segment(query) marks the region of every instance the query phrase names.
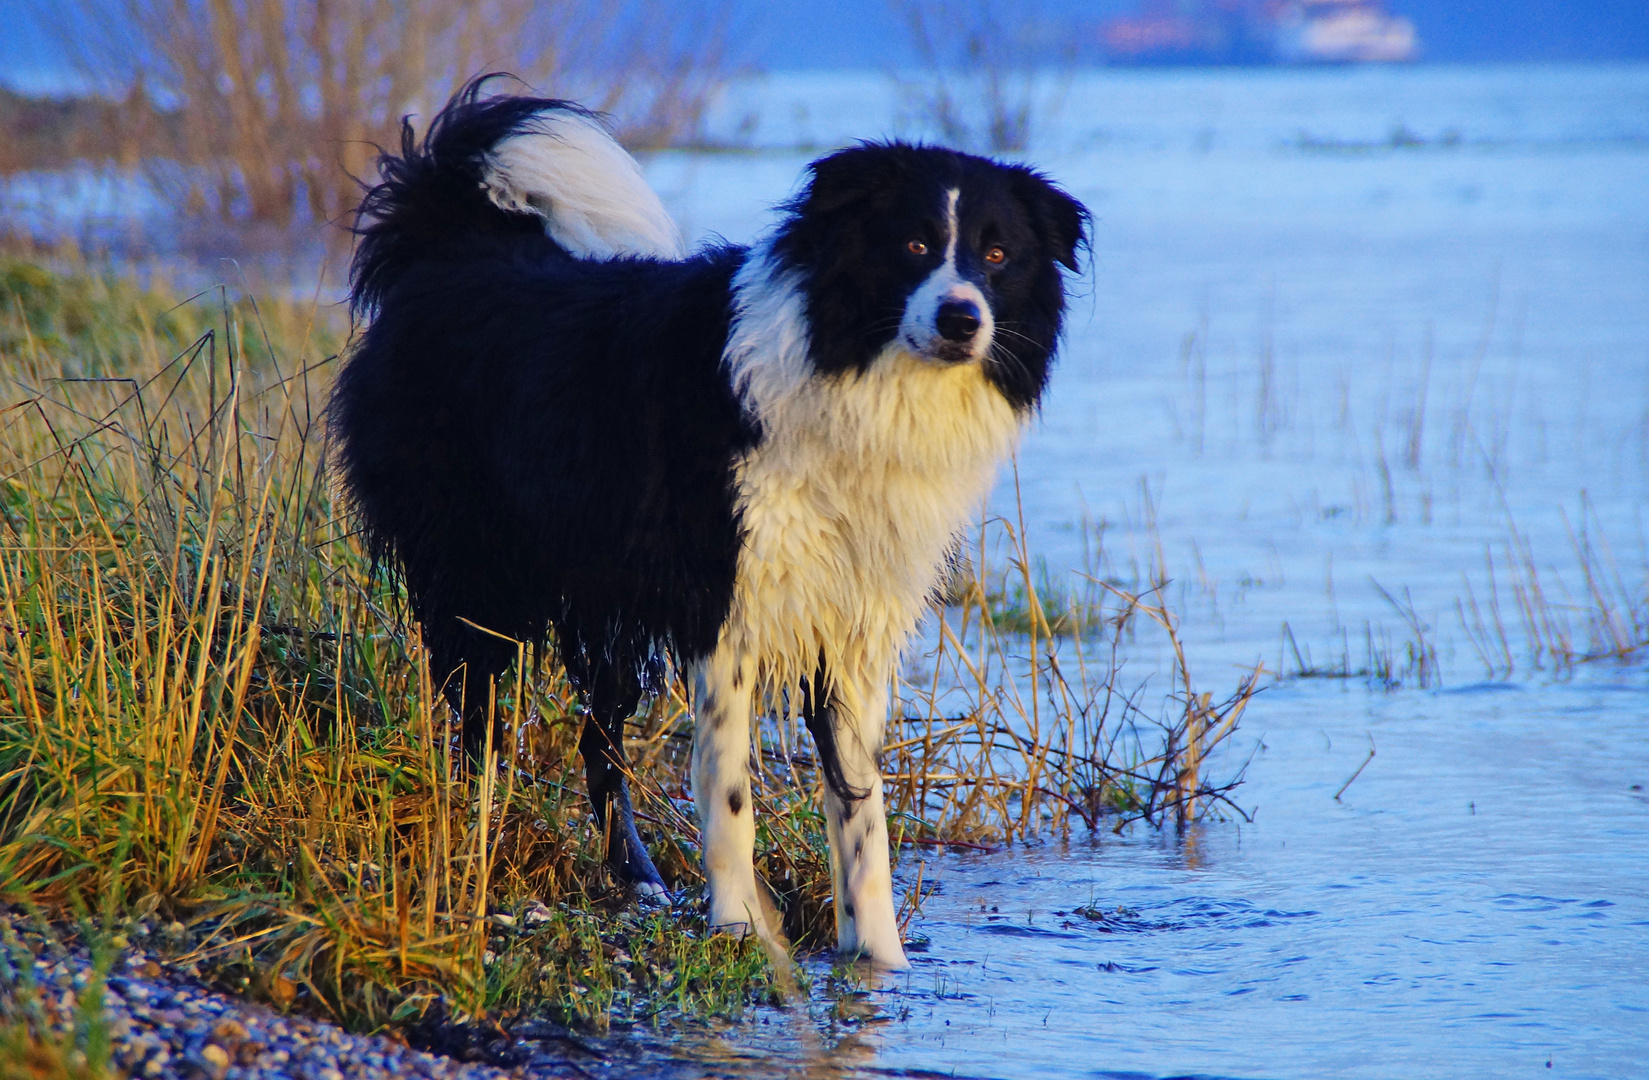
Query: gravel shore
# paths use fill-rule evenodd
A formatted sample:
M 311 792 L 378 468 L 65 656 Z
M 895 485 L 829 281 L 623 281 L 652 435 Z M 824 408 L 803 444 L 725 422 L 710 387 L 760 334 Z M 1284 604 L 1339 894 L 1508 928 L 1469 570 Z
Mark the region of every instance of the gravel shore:
M 182 1080 L 373 1080 L 392 1077 L 427 1077 L 436 1080 L 506 1080 L 513 1077 L 573 1077 L 605 1072 L 602 1052 L 557 1025 L 539 1024 L 508 1035 L 453 1029 L 443 1036 L 461 1056 L 511 1061 L 516 1067 L 507 1071 L 484 1064 L 418 1050 L 389 1037 L 352 1035 L 326 1022 L 291 1015 L 210 990 L 196 981 L 163 968 L 140 952 L 130 952 L 119 961 L 106 979 L 102 1021 L 112 1049 L 111 1064 L 121 1075 Z M 67 1041 L 74 1029 L 80 994 L 93 974 L 92 957 L 82 948 L 51 946 L 30 960 L 28 953 L 10 947 L 10 962 L 0 966 L 0 1000 L 13 1017 L 28 1009 Z M 583 1066 L 571 1059 L 582 1056 L 589 1062 Z
M 512 1075 L 498 1069 L 417 1051 L 384 1037 L 352 1035 L 323 1022 L 279 1014 L 263 1006 L 230 998 L 166 974 L 140 955 L 128 956 L 108 978 L 103 1007 L 103 1021 L 112 1046 L 112 1065 L 132 1077 L 226 1080 L 253 1080 L 266 1077 L 335 1080 L 418 1076 L 450 1080 L 502 1080 Z M 29 982 L 46 1021 L 65 1037 L 73 1030 L 80 992 L 91 975 L 91 959 L 76 949 L 34 961 L 32 973 L 13 970 L 16 981 L 3 989 L 7 995 L 28 994 Z
M 741 1049 L 714 1037 L 714 1025 L 698 1029 L 689 1044 L 704 1043 L 697 1052 L 667 1032 L 617 1026 L 608 1037 L 591 1037 L 546 1020 L 517 1021 L 507 1032 L 491 1026 L 443 1023 L 437 1009 L 405 1033 L 413 1042 L 442 1052 L 419 1050 L 395 1037 L 353 1035 L 330 1023 L 294 1015 L 210 989 L 191 976 L 159 964 L 140 950 L 129 950 L 107 976 L 102 1019 L 111 1047 L 111 1072 L 137 1080 L 375 1080 L 381 1077 L 423 1077 L 432 1080 L 749 1080 L 753 1077 L 816 1075 L 771 1046 L 763 1050 Z M 33 1014 L 69 1045 L 82 993 L 94 969 L 86 949 L 31 937 L 25 947 L 0 913 L 0 931 L 12 930 L 0 956 L 0 1019 Z M 827 1070 L 830 1075 L 849 1076 L 853 1071 Z

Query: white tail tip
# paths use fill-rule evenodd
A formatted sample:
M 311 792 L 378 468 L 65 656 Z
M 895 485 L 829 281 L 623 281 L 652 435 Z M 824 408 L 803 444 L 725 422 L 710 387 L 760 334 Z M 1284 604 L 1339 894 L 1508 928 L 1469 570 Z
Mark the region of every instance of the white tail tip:
M 534 213 L 543 218 L 550 238 L 578 257 L 598 259 L 632 256 L 677 259 L 685 253 L 678 227 L 644 177 L 638 164 L 595 119 L 571 111 L 551 110 L 537 115 L 530 129 L 500 142 L 488 157 L 483 181 L 493 202 L 505 210 Z

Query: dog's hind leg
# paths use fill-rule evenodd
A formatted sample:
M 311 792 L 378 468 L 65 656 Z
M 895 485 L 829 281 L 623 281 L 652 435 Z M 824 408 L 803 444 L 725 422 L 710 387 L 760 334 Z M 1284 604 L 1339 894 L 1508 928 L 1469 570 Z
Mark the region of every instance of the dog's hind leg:
M 740 934 L 753 933 L 767 941 L 773 938 L 758 891 L 753 862 L 755 827 L 749 773 L 753 672 L 731 649 L 719 650 L 692 670 L 695 722 L 692 762 L 693 796 L 701 828 L 703 863 L 709 891 L 708 923 L 712 929 Z
M 894 908 L 882 779 L 878 762 L 888 706 L 887 680 L 863 679 L 847 684 L 835 684 L 822 664 L 804 694 L 804 718 L 814 739 L 825 780 L 828 834 L 838 949 L 843 955 L 864 957 L 885 970 L 908 968 Z
M 661 895 L 668 892 L 637 831 L 626 775 L 628 770 L 623 746 L 624 725 L 638 707 L 642 690 L 635 672 L 620 663 L 594 665 L 587 683 L 588 713 L 580 740 L 580 751 L 586 770 L 588 789 L 597 825 L 607 840 L 606 861 L 611 872 L 641 895 Z
M 497 681 L 515 657 L 517 651 L 509 642 L 465 628 L 440 636 L 426 631 L 426 639 L 433 639 L 430 663 L 432 679 L 442 686 L 444 695 L 462 722 L 463 768 L 479 763 L 483 759 L 490 733 L 496 744 L 495 699 Z

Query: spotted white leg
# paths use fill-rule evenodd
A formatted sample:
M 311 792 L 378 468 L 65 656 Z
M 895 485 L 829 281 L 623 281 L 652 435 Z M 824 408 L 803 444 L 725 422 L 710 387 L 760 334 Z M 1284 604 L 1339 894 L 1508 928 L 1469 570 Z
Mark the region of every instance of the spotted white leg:
M 723 649 L 698 665 L 693 672 L 695 724 L 692 767 L 693 795 L 700 824 L 703 864 L 709 889 L 708 925 L 714 930 L 769 938 L 754 872 L 753 859 L 755 830 L 748 769 L 753 680 L 750 672 L 742 670 L 730 650 Z
M 833 714 L 834 746 L 848 798 L 826 783 L 826 802 L 838 949 L 843 955 L 863 957 L 882 969 L 899 970 L 909 967 L 900 936 L 894 903 L 882 777 L 878 762 L 888 705 L 885 683 L 878 688 L 842 686 L 829 713 Z

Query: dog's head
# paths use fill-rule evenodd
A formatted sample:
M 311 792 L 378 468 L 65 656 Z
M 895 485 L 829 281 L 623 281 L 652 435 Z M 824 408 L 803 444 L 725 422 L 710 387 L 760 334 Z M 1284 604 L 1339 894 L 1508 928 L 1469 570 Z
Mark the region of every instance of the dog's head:
M 1087 241 L 1087 209 L 1034 170 L 943 149 L 892 143 L 859 145 L 814 162 L 808 187 L 786 207 L 791 212 L 775 238 L 773 251 L 784 267 L 798 275 L 806 296 L 813 366 L 826 374 L 864 372 L 892 346 L 933 364 L 977 364 L 1017 409 L 1032 408 L 1044 387 L 1065 308 L 1061 267 L 1074 272 Z

